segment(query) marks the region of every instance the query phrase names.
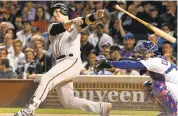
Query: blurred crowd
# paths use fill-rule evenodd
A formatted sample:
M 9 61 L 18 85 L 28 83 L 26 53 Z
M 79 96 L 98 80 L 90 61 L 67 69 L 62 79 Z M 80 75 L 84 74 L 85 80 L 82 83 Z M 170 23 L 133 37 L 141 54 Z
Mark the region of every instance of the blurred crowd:
M 148 40 L 153 42 L 158 45 L 161 56 L 162 54 L 169 61 L 176 63 L 177 43 L 173 44 L 167 41 L 162 37 L 159 36 L 138 22 L 122 12 L 117 11 L 113 7 L 117 5 L 141 19 L 157 27 L 174 37 L 177 38 L 177 1 L 130 1 L 119 0 L 115 1 L 67 1 L 63 2 L 68 5 L 70 9 L 70 20 L 79 16 L 85 17 L 87 14 L 95 12 L 98 9 L 105 9 L 105 16 L 100 20 L 97 21 L 81 31 L 81 57 L 83 64 L 83 68 L 80 75 L 147 75 L 146 71 L 130 70 L 123 70 L 115 68 L 101 70 L 97 70 L 93 67 L 97 61 L 103 58 L 113 61 L 126 60 L 135 60 L 133 50 L 134 46 L 140 41 Z M 0 78 L 11 79 L 31 79 L 35 78 L 37 74 L 43 74 L 51 68 L 55 62 L 52 56 L 50 43 L 48 39 L 48 26 L 53 20 L 49 13 L 49 8 L 58 1 L 4 1 L 0 1 Z

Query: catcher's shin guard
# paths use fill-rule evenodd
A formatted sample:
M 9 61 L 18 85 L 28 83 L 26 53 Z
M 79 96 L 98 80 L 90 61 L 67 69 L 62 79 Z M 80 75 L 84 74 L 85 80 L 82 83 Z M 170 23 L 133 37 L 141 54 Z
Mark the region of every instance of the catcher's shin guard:
M 164 83 L 160 82 L 154 82 L 151 87 L 152 88 L 152 92 L 155 97 L 156 97 L 156 101 L 160 102 L 158 103 L 165 107 L 167 113 L 169 114 L 173 114 L 173 116 L 174 116 L 175 113 L 175 116 L 176 116 L 177 110 L 177 103 L 172 96 L 170 92 L 166 90 L 166 85 Z

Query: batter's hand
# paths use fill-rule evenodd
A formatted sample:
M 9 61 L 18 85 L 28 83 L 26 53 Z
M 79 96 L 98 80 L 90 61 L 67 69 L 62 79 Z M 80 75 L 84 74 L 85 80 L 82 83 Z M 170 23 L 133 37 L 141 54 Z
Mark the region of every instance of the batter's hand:
M 78 17 L 73 19 L 72 18 L 72 23 L 73 23 L 80 26 L 81 25 L 85 22 L 82 20 L 82 17 Z
M 99 9 L 101 10 L 97 10 L 94 14 L 94 17 L 96 20 L 102 18 L 104 16 L 104 12 L 105 12 L 103 9 Z

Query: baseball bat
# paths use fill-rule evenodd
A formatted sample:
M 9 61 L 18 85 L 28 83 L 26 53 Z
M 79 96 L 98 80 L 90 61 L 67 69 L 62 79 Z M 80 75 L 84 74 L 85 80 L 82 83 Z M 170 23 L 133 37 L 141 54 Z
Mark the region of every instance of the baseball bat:
M 177 42 L 176 41 L 176 40 L 177 39 L 172 36 L 163 31 L 152 25 L 146 22 L 135 16 L 123 9 L 118 5 L 116 5 L 115 8 L 116 9 L 125 13 L 132 18 L 136 20 L 144 25 L 151 30 L 155 32 L 155 34 L 156 34 L 160 36 L 173 43 Z

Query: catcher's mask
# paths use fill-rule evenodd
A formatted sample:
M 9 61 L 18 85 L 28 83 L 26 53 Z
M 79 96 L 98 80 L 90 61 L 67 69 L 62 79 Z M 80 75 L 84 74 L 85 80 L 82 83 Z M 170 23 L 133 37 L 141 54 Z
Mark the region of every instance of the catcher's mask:
M 134 51 L 136 59 L 137 58 L 144 59 L 148 57 L 146 56 L 147 54 L 152 52 L 156 55 L 159 55 L 160 54 L 158 50 L 158 46 L 152 42 L 150 41 L 143 41 L 139 43 L 138 41 L 138 44 L 135 46 Z
M 58 3 L 56 4 L 50 8 L 49 12 L 52 17 L 53 15 L 53 13 L 55 9 L 60 9 L 60 11 L 63 15 L 67 16 L 69 13 L 69 7 L 67 5 L 60 3 Z
M 145 92 L 153 90 L 151 88 L 151 85 L 154 83 L 150 81 L 145 81 L 142 87 L 143 87 L 143 89 Z

